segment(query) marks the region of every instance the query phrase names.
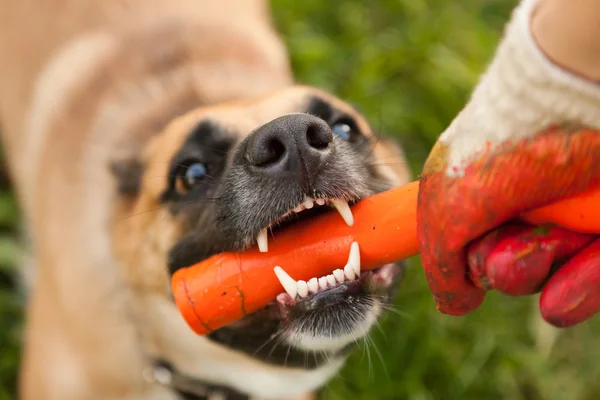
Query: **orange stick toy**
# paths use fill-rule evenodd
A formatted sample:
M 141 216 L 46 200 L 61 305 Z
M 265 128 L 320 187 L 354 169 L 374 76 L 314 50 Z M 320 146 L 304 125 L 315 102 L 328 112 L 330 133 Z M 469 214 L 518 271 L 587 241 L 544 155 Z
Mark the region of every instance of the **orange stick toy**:
M 172 277 L 172 288 L 177 307 L 188 324 L 197 334 L 204 335 L 235 321 L 264 307 L 284 290 L 272 269 L 279 264 L 294 280 L 307 280 L 315 276 L 324 276 L 345 265 L 352 242 L 358 242 L 360 247 L 361 270 L 367 270 L 419 254 L 416 230 L 416 214 L 419 183 L 416 181 L 362 200 L 353 206 L 354 224 L 350 227 L 343 221 L 338 213 L 328 213 L 316 218 L 298 222 L 289 229 L 283 229 L 270 241 L 268 253 L 261 253 L 257 248 L 241 253 L 221 253 L 192 266 L 178 270 Z M 600 233 L 600 188 L 523 214 L 520 219 L 533 224 L 553 223 L 572 230 L 585 233 Z

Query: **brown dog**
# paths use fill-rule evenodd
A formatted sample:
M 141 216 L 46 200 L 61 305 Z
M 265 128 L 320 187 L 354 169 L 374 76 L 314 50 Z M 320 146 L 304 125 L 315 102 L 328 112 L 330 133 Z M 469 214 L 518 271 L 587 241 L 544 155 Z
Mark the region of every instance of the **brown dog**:
M 339 370 L 354 342 L 365 336 L 381 314 L 400 277 L 401 265 L 387 265 L 353 279 L 342 274 L 298 285 L 297 298 L 273 301 L 267 308 L 206 337 L 198 337 L 186 326 L 174 305 L 169 285 L 171 272 L 225 250 L 240 250 L 269 241 L 264 232 L 286 213 L 296 219 L 329 210 L 334 203 L 347 218 L 344 205 L 410 180 L 399 148 L 376 136 L 366 120 L 348 104 L 322 91 L 294 85 L 284 47 L 272 29 L 267 2 L 258 0 L 224 0 L 217 2 L 193 0 L 66 0 L 62 1 L 6 0 L 0 1 L 0 114 L 5 150 L 30 237 L 35 270 L 31 287 L 20 390 L 24 400 L 261 398 L 270 399 L 296 398 L 316 392 Z

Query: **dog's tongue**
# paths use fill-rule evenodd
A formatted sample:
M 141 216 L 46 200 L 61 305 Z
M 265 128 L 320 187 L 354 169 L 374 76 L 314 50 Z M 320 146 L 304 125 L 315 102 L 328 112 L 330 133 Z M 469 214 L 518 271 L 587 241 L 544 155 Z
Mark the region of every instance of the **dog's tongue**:
M 477 308 L 483 300 L 484 291 L 471 284 L 466 278 L 466 264 L 465 247 L 473 239 L 528 210 L 540 207 L 584 191 L 600 184 L 600 133 L 585 129 L 553 128 L 532 138 L 498 146 L 477 156 L 465 167 L 460 176 L 455 177 L 446 170 L 448 149 L 438 142 L 431 155 L 421 181 L 417 216 L 419 223 L 418 234 L 422 260 L 429 283 L 440 311 L 447 314 L 463 315 Z

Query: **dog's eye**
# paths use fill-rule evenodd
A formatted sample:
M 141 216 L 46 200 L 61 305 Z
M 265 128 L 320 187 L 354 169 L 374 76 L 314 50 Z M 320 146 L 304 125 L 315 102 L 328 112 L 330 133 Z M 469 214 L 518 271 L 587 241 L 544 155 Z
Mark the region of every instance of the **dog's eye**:
M 201 182 L 204 181 L 207 176 L 208 169 L 206 164 L 201 162 L 193 162 L 181 165 L 179 169 L 176 174 L 177 181 L 176 186 L 179 192 L 187 193 L 189 191 L 196 185 Z
M 352 129 L 351 128 L 348 124 L 344 123 L 336 123 L 331 128 L 334 134 L 335 134 L 343 140 L 349 140 L 351 136 Z
M 191 187 L 197 183 L 201 180 L 206 176 L 207 171 L 206 164 L 198 162 L 190 165 L 187 169 L 185 174 L 185 178 L 187 186 Z

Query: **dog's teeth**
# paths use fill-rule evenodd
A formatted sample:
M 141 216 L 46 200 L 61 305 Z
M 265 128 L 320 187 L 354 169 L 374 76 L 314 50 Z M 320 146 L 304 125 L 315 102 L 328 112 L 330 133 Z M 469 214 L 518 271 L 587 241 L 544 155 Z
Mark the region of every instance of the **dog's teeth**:
M 340 199 L 336 199 L 331 201 L 333 206 L 335 207 L 342 217 L 348 226 L 352 226 L 354 222 L 354 218 L 347 201 Z
M 327 283 L 332 287 L 336 285 L 336 280 L 333 274 L 330 274 L 326 276 Z
M 325 199 L 320 198 L 315 200 L 316 204 L 317 204 L 321 206 L 323 206 L 325 203 Z
M 355 275 L 360 278 L 361 269 L 360 254 L 359 246 L 358 242 L 353 242 L 351 245 L 348 261 L 348 265 L 351 265 Z
M 313 293 L 317 293 L 319 289 L 319 284 L 317 278 L 311 278 L 307 283 L 309 291 Z
M 258 247 L 260 252 L 268 252 L 268 242 L 267 229 L 265 228 L 266 229 L 261 230 L 256 239 Z
M 333 274 L 337 282 L 340 283 L 344 282 L 345 278 L 345 276 L 344 271 L 340 269 L 337 269 L 333 271 Z
M 328 282 L 326 277 L 322 277 L 318 279 L 318 282 L 320 289 L 327 289 L 328 285 Z
M 296 213 L 298 213 L 304 210 L 303 204 L 301 204 L 297 206 L 292 210 Z
M 355 273 L 353 269 L 352 265 L 348 264 L 344 267 L 344 273 L 345 277 L 349 280 L 354 280 L 355 278 Z
M 298 280 L 300 281 L 297 281 L 297 291 L 299 296 L 302 297 L 307 297 L 308 295 L 308 286 L 306 282 L 302 280 Z
M 314 204 L 312 199 L 308 198 L 304 201 L 303 205 L 307 208 L 305 209 L 309 209 L 313 208 Z
M 292 299 L 295 299 L 298 291 L 297 286 L 297 282 L 292 278 L 280 267 L 274 267 L 274 271 L 278 279 L 287 293 L 289 294 Z

